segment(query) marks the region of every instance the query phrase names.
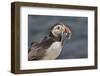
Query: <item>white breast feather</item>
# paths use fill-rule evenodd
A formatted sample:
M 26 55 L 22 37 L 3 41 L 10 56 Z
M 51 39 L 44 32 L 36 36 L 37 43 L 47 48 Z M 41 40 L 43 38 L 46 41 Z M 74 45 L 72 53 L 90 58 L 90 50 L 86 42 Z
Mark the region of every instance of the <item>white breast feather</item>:
M 62 49 L 61 42 L 55 42 L 50 46 L 51 47 L 46 50 L 46 54 L 43 58 L 43 60 L 47 59 L 45 60 L 56 59 L 60 54 Z

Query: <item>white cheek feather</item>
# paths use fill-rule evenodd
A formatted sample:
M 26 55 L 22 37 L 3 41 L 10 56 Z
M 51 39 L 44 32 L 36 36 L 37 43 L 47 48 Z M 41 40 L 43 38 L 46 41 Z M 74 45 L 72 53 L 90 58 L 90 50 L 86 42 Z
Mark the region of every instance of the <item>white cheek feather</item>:
M 46 54 L 43 58 L 43 60 L 47 59 L 45 60 L 56 59 L 60 54 L 62 49 L 61 42 L 55 42 L 50 46 L 51 47 L 46 50 Z

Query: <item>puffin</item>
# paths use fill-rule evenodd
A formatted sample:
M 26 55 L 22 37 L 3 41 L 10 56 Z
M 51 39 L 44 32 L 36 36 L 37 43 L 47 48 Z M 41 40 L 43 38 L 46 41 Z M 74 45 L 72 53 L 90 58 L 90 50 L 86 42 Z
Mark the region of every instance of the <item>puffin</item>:
M 44 37 L 41 41 L 37 42 L 33 42 L 32 41 L 31 46 L 28 51 L 28 61 L 37 60 L 52 60 L 57 59 L 57 58 L 60 54 L 62 50 L 63 46 L 64 48 L 64 43 L 66 39 L 70 39 L 72 34 L 70 29 L 69 26 L 62 23 L 57 23 L 55 24 L 51 27 L 49 31 L 49 35 L 48 36 L 44 36 Z

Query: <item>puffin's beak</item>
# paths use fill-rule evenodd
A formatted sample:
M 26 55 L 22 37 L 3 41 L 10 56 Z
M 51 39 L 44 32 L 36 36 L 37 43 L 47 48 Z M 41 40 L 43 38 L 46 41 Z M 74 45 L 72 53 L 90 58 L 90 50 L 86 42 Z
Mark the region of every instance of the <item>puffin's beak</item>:
M 61 34 L 62 38 L 61 43 L 62 41 L 62 45 L 63 45 L 65 40 L 68 39 L 70 39 L 72 34 L 71 35 L 71 30 L 69 29 L 70 28 L 63 25 L 63 30 Z
M 68 40 L 69 39 L 71 38 L 71 31 L 68 27 L 64 26 L 64 34 Z

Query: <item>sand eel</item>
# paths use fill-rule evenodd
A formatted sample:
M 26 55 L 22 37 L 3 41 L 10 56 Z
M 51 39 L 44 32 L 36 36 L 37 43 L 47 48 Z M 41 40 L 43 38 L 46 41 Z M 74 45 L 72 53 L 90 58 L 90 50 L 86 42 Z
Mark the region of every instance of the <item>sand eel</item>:
M 71 35 L 71 31 L 69 27 L 63 24 L 59 23 L 55 24 L 51 27 L 49 34 L 49 36 L 45 36 L 44 39 L 39 42 L 32 43 L 31 48 L 29 48 L 28 56 L 28 60 L 30 61 L 35 60 L 50 60 L 55 59 L 59 56 L 64 45 L 63 42 L 64 44 L 65 39 L 70 39 Z

